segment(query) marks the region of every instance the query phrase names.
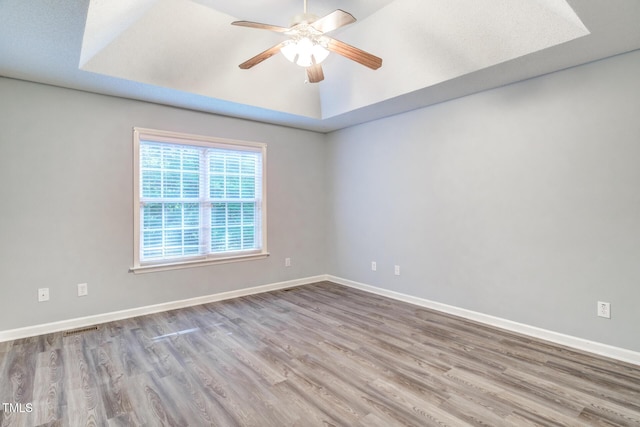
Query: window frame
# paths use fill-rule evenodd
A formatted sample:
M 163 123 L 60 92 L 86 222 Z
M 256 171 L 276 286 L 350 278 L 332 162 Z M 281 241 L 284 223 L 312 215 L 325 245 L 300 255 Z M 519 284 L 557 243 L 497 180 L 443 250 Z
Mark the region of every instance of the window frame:
M 129 272 L 140 273 L 170 270 L 266 258 L 269 254 L 267 250 L 267 147 L 266 143 L 245 141 L 168 131 L 144 128 L 133 127 L 133 199 L 134 263 Z M 141 141 L 145 141 L 208 148 L 217 148 L 226 150 L 258 152 L 261 154 L 262 178 L 260 208 L 260 231 L 261 247 L 254 250 L 229 251 L 216 254 L 208 253 L 200 255 L 182 257 L 169 260 L 168 259 L 145 261 L 141 260 L 141 179 L 141 170 L 140 157 Z M 201 223 L 200 230 L 204 229 Z

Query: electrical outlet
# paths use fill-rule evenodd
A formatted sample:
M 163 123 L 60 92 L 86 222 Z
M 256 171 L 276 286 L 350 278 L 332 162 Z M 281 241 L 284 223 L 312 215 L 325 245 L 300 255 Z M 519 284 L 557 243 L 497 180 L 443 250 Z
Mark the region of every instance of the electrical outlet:
M 371 264 L 371 269 L 372 271 L 376 271 L 377 269 L 377 263 L 374 261 L 372 261 Z
M 397 276 L 401 275 L 400 274 L 400 267 L 399 265 L 395 265 L 394 268 L 394 274 Z
M 42 302 L 50 300 L 49 299 L 49 288 L 39 288 L 38 291 L 38 302 Z
M 84 296 L 88 295 L 88 284 L 86 283 L 81 283 L 77 285 L 77 290 L 78 296 Z
M 287 258 L 289 257 L 285 258 L 285 267 L 291 267 L 291 258 Z
M 611 318 L 610 303 L 608 302 L 604 302 L 598 301 L 597 304 L 597 315 L 600 317 L 607 318 Z

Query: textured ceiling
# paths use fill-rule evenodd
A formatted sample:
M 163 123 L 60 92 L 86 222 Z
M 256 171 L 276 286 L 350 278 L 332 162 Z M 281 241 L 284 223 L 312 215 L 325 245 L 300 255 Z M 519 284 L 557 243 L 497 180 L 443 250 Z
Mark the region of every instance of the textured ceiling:
M 359 20 L 331 35 L 383 58 L 383 66 L 376 72 L 332 53 L 323 65 L 326 80 L 317 84 L 304 84 L 305 71 L 277 55 L 249 70 L 239 70 L 238 64 L 284 39 L 281 34 L 229 25 L 232 21 L 241 19 L 288 26 L 292 17 L 302 11 L 302 0 L 268 0 L 256 1 L 199 0 L 0 0 L 0 75 L 44 83 L 325 132 L 428 105 L 598 59 L 640 48 L 640 0 L 484 0 L 309 0 L 309 11 L 321 16 L 339 8 L 350 12 Z

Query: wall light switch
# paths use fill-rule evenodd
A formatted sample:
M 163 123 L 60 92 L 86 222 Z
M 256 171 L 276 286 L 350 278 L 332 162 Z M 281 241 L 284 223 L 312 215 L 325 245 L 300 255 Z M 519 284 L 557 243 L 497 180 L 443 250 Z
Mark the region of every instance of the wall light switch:
M 400 274 L 400 267 L 399 265 L 395 265 L 394 268 L 394 274 L 397 276 L 401 275 Z
M 372 261 L 371 264 L 371 269 L 372 271 L 376 271 L 377 269 L 377 263 L 374 261 Z

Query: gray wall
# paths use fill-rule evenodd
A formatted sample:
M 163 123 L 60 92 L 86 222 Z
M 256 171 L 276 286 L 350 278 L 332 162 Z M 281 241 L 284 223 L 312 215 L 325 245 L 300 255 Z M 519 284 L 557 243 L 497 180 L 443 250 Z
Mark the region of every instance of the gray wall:
M 327 187 L 333 202 L 329 223 L 329 272 L 339 277 L 619 347 L 640 351 L 640 93 L 640 50 L 631 53 L 329 134 Z M 596 301 L 611 302 L 612 320 L 596 318 Z M 393 264 L 401 265 L 401 276 L 393 276 Z M 370 271 L 371 260 L 377 261 L 378 272 Z
M 635 52 L 325 135 L 0 78 L 0 331 L 166 302 L 324 273 L 640 352 L 640 311 L 635 307 L 640 299 L 640 161 L 640 52 Z M 269 250 L 273 256 L 264 260 L 139 275 L 127 273 L 132 261 L 132 156 L 131 127 L 153 128 L 268 142 Z M 612 320 L 595 317 L 597 300 L 612 302 Z M 36 288 L 50 287 L 51 302 L 36 303 Z M 76 298 L 76 283 L 89 282 L 89 297 Z M 292 256 L 293 267 L 285 269 L 283 257 Z M 393 276 L 393 264 L 401 265 L 401 276 Z M 379 263 L 376 274 L 369 269 L 372 259 Z
M 195 297 L 325 273 L 324 222 L 325 190 L 324 137 L 320 134 L 222 117 L 134 101 L 0 78 L 0 248 L 0 331 Z M 268 143 L 268 247 L 271 255 L 268 259 L 164 272 L 135 275 L 127 272 L 133 261 L 132 126 L 144 127 L 264 142 Z M 50 287 L 51 301 L 37 303 L 38 287 Z M 81 298 L 76 296 L 76 284 L 84 282 L 89 284 L 89 296 Z M 293 267 L 284 268 L 284 257 L 292 257 Z

